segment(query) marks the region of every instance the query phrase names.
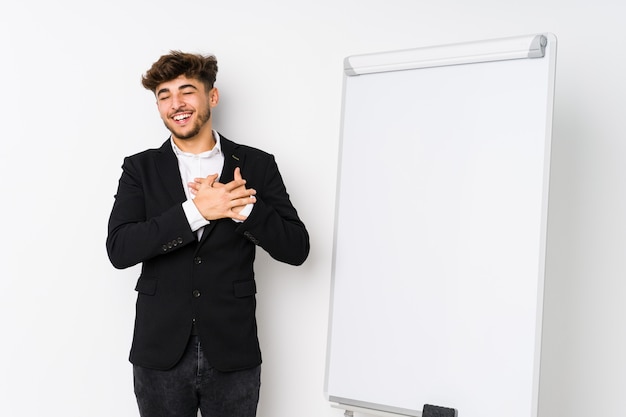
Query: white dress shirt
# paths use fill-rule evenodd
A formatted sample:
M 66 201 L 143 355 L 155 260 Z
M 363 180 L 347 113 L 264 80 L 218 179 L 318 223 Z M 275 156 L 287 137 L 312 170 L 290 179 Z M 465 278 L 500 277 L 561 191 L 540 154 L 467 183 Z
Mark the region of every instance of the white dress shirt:
M 210 175 L 218 174 L 216 181 L 220 181 L 220 177 L 224 164 L 224 156 L 221 150 L 220 137 L 218 133 L 214 129 L 213 133 L 216 144 L 211 150 L 199 154 L 195 154 L 184 152 L 170 139 L 173 150 L 177 158 L 183 186 L 187 199 L 182 205 L 184 211 L 192 231 L 196 231 L 200 240 L 204 227 L 211 222 L 205 219 L 192 201 L 195 197 L 187 184 L 194 181 L 195 178 L 204 178 Z M 253 204 L 248 204 L 240 214 L 247 215 L 251 212 Z

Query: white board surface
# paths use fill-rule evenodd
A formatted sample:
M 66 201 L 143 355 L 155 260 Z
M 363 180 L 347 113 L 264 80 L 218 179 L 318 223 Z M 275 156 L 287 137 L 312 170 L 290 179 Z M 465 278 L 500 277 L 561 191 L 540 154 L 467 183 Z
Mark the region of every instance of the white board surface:
M 394 70 L 387 64 L 384 71 L 344 76 L 344 92 L 326 378 L 326 394 L 331 402 L 420 417 L 424 403 L 458 409 L 459 417 L 536 417 L 540 364 L 541 330 L 552 107 L 554 84 L 556 38 L 550 34 L 530 36 L 548 41 L 542 57 L 476 60 L 463 63 L 463 52 L 443 64 Z M 459 45 L 454 51 L 476 50 L 476 44 Z M 397 53 L 369 57 L 381 62 Z M 440 57 L 450 47 L 432 48 Z M 496 40 L 480 42 L 481 46 L 503 43 Z M 356 73 L 352 67 L 345 74 Z

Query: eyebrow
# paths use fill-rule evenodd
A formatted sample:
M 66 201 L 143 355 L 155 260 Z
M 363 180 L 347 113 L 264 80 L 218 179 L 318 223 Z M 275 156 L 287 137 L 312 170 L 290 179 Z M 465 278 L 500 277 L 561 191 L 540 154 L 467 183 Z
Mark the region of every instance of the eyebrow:
M 184 89 L 187 88 L 193 88 L 194 90 L 198 90 L 197 87 L 192 84 L 185 84 L 178 87 L 178 89 L 179 91 Z M 162 88 L 164 89 L 160 89 L 156 94 L 156 96 L 158 96 L 163 93 L 167 93 L 170 92 L 169 88 Z

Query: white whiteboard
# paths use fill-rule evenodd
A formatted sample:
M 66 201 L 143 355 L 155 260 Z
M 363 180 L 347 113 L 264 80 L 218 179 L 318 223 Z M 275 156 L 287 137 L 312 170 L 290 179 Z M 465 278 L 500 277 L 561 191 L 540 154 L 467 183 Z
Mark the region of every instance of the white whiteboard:
M 459 417 L 535 417 L 537 413 L 552 108 L 557 39 L 550 33 L 529 36 L 350 57 L 346 61 L 332 279 L 332 290 L 325 390 L 330 402 L 420 417 L 424 403 L 457 409 Z

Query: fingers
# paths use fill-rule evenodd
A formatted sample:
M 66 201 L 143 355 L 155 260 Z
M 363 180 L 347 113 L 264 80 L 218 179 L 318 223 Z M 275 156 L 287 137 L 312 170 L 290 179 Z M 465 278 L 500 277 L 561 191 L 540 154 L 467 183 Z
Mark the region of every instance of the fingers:
M 231 195 L 233 206 L 241 206 L 249 204 L 252 204 L 256 202 L 256 190 L 250 189 L 242 188 L 230 191 L 229 192 L 230 197 Z
M 221 186 L 225 187 L 227 191 L 231 191 L 239 189 L 245 190 L 245 184 L 248 182 L 242 178 L 241 171 L 239 167 L 235 167 L 234 173 L 233 180 L 225 184 L 215 183 L 214 186 Z M 252 194 L 256 194 L 256 190 L 248 189 L 252 191 Z
M 211 187 L 214 185 L 218 177 L 218 176 L 217 172 L 216 174 L 213 174 L 206 177 L 205 181 L 207 186 Z
M 188 182 L 187 184 L 191 193 L 195 195 L 198 191 L 201 184 L 200 182 L 195 182 L 195 181 L 193 182 Z
M 189 182 L 188 186 L 193 195 L 197 194 L 203 187 L 210 188 L 221 188 L 232 196 L 233 199 L 238 199 L 253 196 L 257 193 L 255 189 L 247 189 L 242 184 L 238 186 L 236 180 L 227 184 L 222 184 L 218 182 L 214 182 L 210 187 L 207 182 Z
M 246 184 L 246 180 L 242 178 L 240 168 L 236 167 L 234 171 L 234 178 L 230 183 L 224 184 L 216 182 L 218 174 L 214 174 L 210 175 L 205 178 L 194 178 L 194 182 L 189 182 L 188 185 L 191 189 L 197 192 L 202 185 L 207 185 L 210 187 L 226 187 L 227 191 L 231 191 Z
M 218 174 L 213 174 L 203 178 L 199 177 L 195 178 L 193 182 L 188 182 L 187 184 L 191 192 L 194 196 L 199 191 L 202 186 L 211 187 L 215 184 L 218 176 Z
M 247 215 L 243 215 L 242 212 L 246 206 L 256 204 L 256 196 L 250 196 L 250 197 L 238 199 L 231 202 L 234 206 L 230 208 L 230 212 L 227 217 L 237 220 L 244 221 L 247 219 Z
M 190 187 L 192 186 L 196 189 L 200 188 L 200 186 L 205 185 L 210 187 L 214 185 L 216 180 L 217 180 L 218 174 L 213 174 L 208 176 L 205 178 L 199 177 L 193 178 L 195 179 L 191 182 L 187 182 Z
M 237 181 L 241 180 L 243 179 L 241 175 L 240 168 L 238 167 L 236 167 L 234 171 L 234 180 Z
M 235 220 L 244 221 L 247 219 L 247 216 L 245 216 L 235 212 L 232 212 L 232 213 L 229 217 Z

